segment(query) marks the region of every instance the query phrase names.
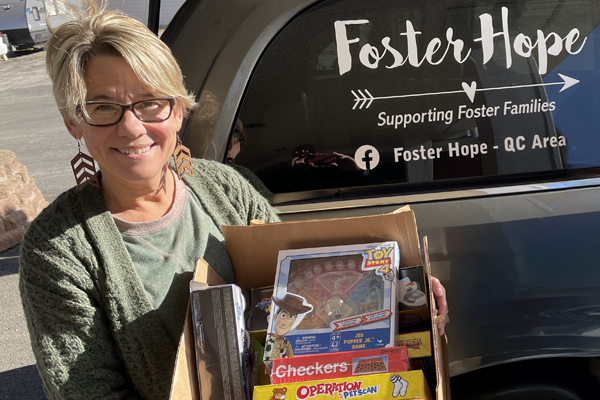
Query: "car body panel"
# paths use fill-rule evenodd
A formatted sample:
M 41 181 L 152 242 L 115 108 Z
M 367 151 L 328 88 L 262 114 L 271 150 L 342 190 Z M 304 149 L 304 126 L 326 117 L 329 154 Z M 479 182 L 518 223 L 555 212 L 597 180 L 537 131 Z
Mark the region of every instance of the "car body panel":
M 478 368 L 530 358 L 600 355 L 600 271 L 597 252 L 600 247 L 600 239 L 595 232 L 600 223 L 600 175 L 593 169 L 564 175 L 547 175 L 525 180 L 508 178 L 502 181 L 479 181 L 470 186 L 418 186 L 404 189 L 394 186 L 369 190 L 358 189 L 316 190 L 309 193 L 275 194 L 275 204 L 283 220 L 348 217 L 387 213 L 408 203 L 415 212 L 420 235 L 429 237 L 433 273 L 440 278 L 447 290 L 452 320 L 447 326 L 451 376 L 463 374 Z M 313 0 L 305 1 L 230 0 L 214 1 L 205 0 L 184 5 L 163 37 L 180 63 L 189 89 L 197 94 L 201 106 L 183 128 L 184 142 L 195 156 L 224 161 L 232 131 L 255 67 L 274 38 L 303 11 L 321 3 Z M 210 92 L 217 107 L 211 111 L 202 100 Z M 569 120 L 563 115 L 556 126 L 564 130 Z M 559 153 L 552 153 L 553 160 L 564 162 Z

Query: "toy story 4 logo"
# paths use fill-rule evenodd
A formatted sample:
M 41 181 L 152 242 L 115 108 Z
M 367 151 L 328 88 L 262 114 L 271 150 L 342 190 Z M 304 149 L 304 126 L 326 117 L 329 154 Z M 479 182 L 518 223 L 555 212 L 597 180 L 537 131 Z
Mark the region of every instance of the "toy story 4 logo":
M 391 254 L 394 248 L 392 247 L 384 247 L 382 246 L 375 249 L 365 250 L 364 252 L 362 269 L 366 271 L 375 270 L 378 275 L 382 275 L 386 280 L 391 281 L 393 280 L 395 275 L 393 271 Z

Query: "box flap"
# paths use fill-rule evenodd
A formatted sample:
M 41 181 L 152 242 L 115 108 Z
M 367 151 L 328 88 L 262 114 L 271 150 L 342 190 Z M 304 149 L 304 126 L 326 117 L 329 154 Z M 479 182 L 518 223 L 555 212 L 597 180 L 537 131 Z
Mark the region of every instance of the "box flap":
M 194 334 L 190 302 L 188 301 L 187 310 L 184 325 L 177 352 L 174 372 L 169 399 L 176 400 L 201 400 L 198 381 Z M 192 280 L 199 282 L 205 282 L 213 285 L 225 283 L 212 267 L 200 257 L 197 261 Z
M 433 350 L 436 372 L 437 387 L 435 395 L 437 400 L 450 400 L 450 379 L 448 369 L 440 366 L 447 365 L 448 356 L 447 351 L 447 339 L 446 335 L 440 336 L 436 327 L 437 323 L 436 317 L 438 314 L 434 295 L 431 289 L 432 282 L 427 237 L 423 237 L 424 259 L 425 268 L 428 281 L 429 293 L 429 299 L 431 318 L 433 325 L 432 331 L 433 343 Z
M 293 221 L 281 223 L 259 224 L 251 226 L 223 226 L 226 247 L 233 265 L 237 285 L 247 291 L 254 287 L 273 285 L 279 250 L 356 244 L 392 241 L 398 242 L 400 249 L 400 267 L 421 265 L 419 240 L 413 211 L 406 207 L 396 213 L 371 216 L 336 219 Z

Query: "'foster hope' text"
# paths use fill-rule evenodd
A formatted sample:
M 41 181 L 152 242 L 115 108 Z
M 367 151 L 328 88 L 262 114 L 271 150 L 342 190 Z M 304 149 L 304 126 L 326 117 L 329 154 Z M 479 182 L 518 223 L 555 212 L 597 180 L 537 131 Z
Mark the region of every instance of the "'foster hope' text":
M 472 40 L 482 43 L 482 61 L 484 65 L 491 59 L 495 51 L 494 39 L 500 36 L 504 42 L 504 54 L 507 69 L 511 67 L 512 63 L 513 52 L 522 57 L 529 58 L 535 50 L 537 54 L 537 61 L 539 74 L 544 75 L 547 71 L 549 55 L 558 56 L 564 49 L 570 54 L 577 54 L 582 50 L 587 38 L 583 40 L 577 51 L 574 47 L 580 35 L 579 29 L 573 28 L 564 38 L 554 32 L 546 34 L 538 28 L 535 39 L 521 33 L 517 34 L 513 41 L 509 33 L 509 13 L 507 7 L 502 7 L 502 25 L 499 31 L 494 30 L 492 15 L 485 13 L 479 16 L 481 27 L 481 36 Z M 390 45 L 390 36 L 381 39 L 382 48 L 374 46 L 368 43 L 362 46 L 359 53 L 360 62 L 366 67 L 372 69 L 378 68 L 380 61 L 390 53 L 389 61 L 384 67 L 390 69 L 402 66 L 407 62 L 414 67 L 419 67 L 425 62 L 431 65 L 437 65 L 443 62 L 447 55 L 451 51 L 456 62 L 463 63 L 471 56 L 471 49 L 466 47 L 463 40 L 454 38 L 454 31 L 452 27 L 447 27 L 445 48 L 441 51 L 443 47 L 442 40 L 436 37 L 430 40 L 426 47 L 424 54 L 420 57 L 417 36 L 423 33 L 416 31 L 411 21 L 406 20 L 406 32 L 399 34 L 406 37 L 407 50 L 405 55 Z M 360 25 L 370 23 L 368 19 L 336 21 L 334 25 L 340 76 L 350 71 L 352 67 L 352 57 L 350 51 L 350 45 L 359 42 L 359 37 L 349 38 L 347 30 L 348 25 Z

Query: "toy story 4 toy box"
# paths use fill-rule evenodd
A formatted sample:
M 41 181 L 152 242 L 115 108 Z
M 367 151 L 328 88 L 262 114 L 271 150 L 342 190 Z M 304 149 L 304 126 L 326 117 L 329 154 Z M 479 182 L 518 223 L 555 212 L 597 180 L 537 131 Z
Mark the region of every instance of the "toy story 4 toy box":
M 286 250 L 393 241 L 397 242 L 401 254 L 399 267 L 404 268 L 423 265 L 427 280 L 426 286 L 431 286 L 431 276 L 426 245 L 423 259 L 414 213 L 406 207 L 389 214 L 360 217 L 296 221 L 266 224 L 254 223 L 249 226 L 223 226 L 226 247 L 231 259 L 237 285 L 243 290 L 250 293 L 252 289 L 273 285 L 277 270 L 279 251 Z M 198 385 L 198 370 L 203 368 L 196 362 L 193 324 L 190 315 L 186 322 L 178 350 L 175 369 L 172 382 L 170 399 L 179 400 L 210 398 L 210 387 L 200 389 Z M 436 328 L 432 330 L 432 352 L 436 373 L 434 400 L 450 400 L 449 379 L 445 336 L 439 337 Z M 194 279 L 214 285 L 224 283 L 210 266 L 200 259 L 194 273 Z M 427 293 L 432 324 L 437 314 L 433 293 L 429 290 Z M 384 383 L 389 384 L 390 379 L 386 378 Z M 371 379 L 378 374 L 365 377 Z M 273 388 L 270 384 L 264 388 Z
M 399 258 L 399 249 L 396 242 L 386 242 L 357 245 L 313 248 L 281 251 L 278 258 L 270 321 L 264 354 L 265 364 L 270 367 L 273 359 L 304 355 L 342 352 L 359 349 L 374 349 L 394 346 L 394 336 L 396 332 L 396 287 Z

